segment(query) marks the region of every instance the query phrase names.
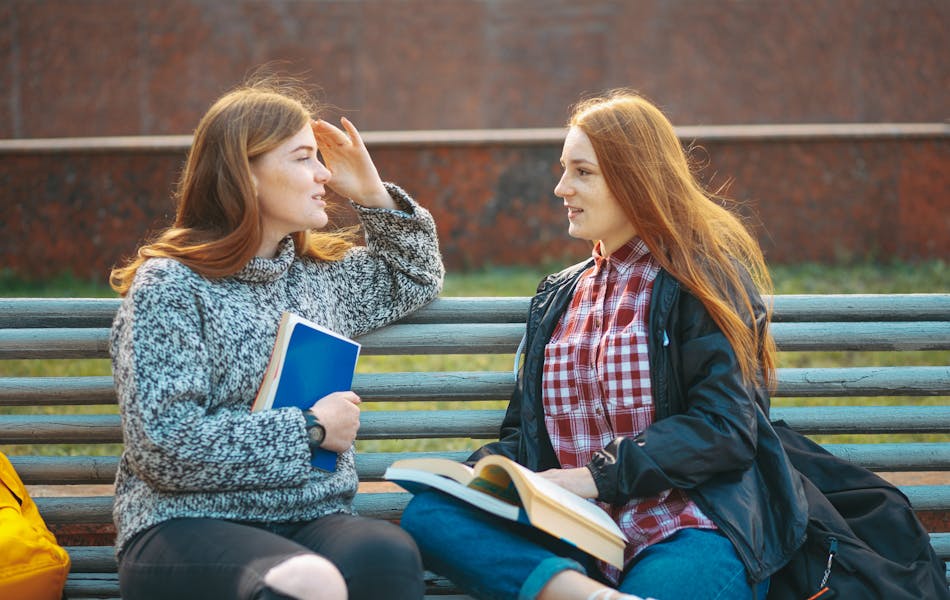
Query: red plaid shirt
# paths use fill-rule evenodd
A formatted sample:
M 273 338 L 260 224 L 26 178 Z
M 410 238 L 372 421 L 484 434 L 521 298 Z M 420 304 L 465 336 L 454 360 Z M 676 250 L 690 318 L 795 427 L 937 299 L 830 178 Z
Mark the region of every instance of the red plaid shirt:
M 618 436 L 635 437 L 653 422 L 655 413 L 651 387 L 647 340 L 648 316 L 653 284 L 660 268 L 640 239 L 635 238 L 609 256 L 601 256 L 599 243 L 594 249 L 595 264 L 580 278 L 569 309 L 564 313 L 545 349 L 542 393 L 546 427 L 562 468 L 584 467 L 596 451 L 602 449 Z M 642 550 L 684 528 L 717 528 L 680 489 L 673 488 L 652 497 L 633 498 L 622 506 L 599 503 L 614 519 L 630 540 L 624 555 L 627 563 Z M 606 575 L 616 578 L 620 572 L 602 562 Z

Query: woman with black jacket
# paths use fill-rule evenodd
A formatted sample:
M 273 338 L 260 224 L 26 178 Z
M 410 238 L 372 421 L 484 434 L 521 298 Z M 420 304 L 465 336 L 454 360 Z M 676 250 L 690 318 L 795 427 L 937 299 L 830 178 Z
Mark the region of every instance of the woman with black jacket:
M 470 459 L 501 453 L 579 495 L 597 501 L 614 519 L 629 539 L 623 570 L 601 563 L 552 537 L 517 523 L 506 522 L 434 491 L 417 495 L 405 510 L 402 524 L 416 539 L 428 567 L 447 576 L 477 598 L 584 598 L 600 600 L 649 596 L 664 600 L 684 598 L 765 598 L 770 578 L 802 543 L 807 517 L 803 491 L 768 420 L 768 389 L 774 380 L 775 348 L 769 332 L 769 312 L 759 293 L 771 286 L 760 248 L 739 220 L 699 185 L 670 122 L 654 105 L 635 93 L 622 90 L 578 104 L 570 121 L 561 159 L 564 171 L 554 193 L 564 201 L 571 236 L 594 241 L 592 259 L 542 280 L 528 314 L 524 363 L 497 442 L 482 447 Z

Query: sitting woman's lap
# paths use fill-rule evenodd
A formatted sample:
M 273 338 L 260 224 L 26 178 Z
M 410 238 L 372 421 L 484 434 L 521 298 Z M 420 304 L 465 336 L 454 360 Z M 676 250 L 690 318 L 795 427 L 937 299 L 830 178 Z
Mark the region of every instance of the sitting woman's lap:
M 519 598 L 534 599 L 555 574 L 565 570 L 575 570 L 604 582 L 594 559 L 571 546 L 531 527 L 500 518 L 439 492 L 427 491 L 414 496 L 403 514 L 402 525 L 415 539 L 427 568 L 449 578 L 467 593 L 484 600 Z M 760 586 L 761 595 L 753 595 L 753 589 L 745 577 L 745 570 L 730 541 L 717 531 L 688 529 L 681 531 L 640 553 L 624 575 L 618 589 L 627 593 L 664 600 L 683 598 L 763 598 L 768 585 Z

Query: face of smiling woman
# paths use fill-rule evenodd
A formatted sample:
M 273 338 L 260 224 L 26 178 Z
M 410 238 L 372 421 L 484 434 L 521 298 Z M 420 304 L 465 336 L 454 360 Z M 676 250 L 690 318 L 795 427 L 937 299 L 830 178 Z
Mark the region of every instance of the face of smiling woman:
M 320 229 L 328 223 L 325 198 L 326 191 L 325 184 L 331 179 L 331 173 L 317 158 L 317 146 L 312 128 L 309 122 L 297 133 L 269 151 L 252 159 L 250 167 L 259 200 L 263 229 L 262 244 L 256 256 L 273 257 L 276 253 L 279 242 L 290 233 L 310 229 Z
M 598 164 L 596 155 L 588 137 L 580 128 L 572 127 L 566 136 L 560 161 L 564 171 L 560 180 L 554 190 L 555 195 L 563 199 L 569 222 L 568 232 L 572 237 L 594 241 L 601 241 L 603 254 L 608 255 L 634 237 L 637 233 L 609 188 Z

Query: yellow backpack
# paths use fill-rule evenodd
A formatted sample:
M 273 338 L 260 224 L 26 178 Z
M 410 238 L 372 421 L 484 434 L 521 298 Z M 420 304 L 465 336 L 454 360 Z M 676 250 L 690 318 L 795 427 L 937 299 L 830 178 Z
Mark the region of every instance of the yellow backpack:
M 0 452 L 0 598 L 11 598 L 37 600 L 57 600 L 61 597 L 70 565 L 69 555 L 56 541 L 55 537 L 46 526 L 35 504 L 29 496 L 22 481 L 5 455 Z

